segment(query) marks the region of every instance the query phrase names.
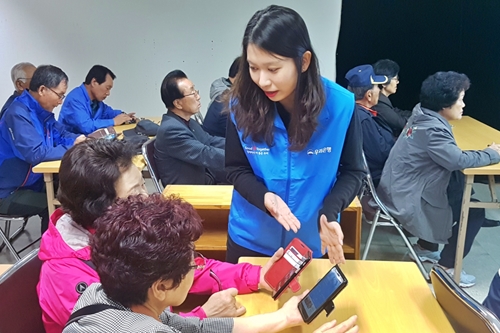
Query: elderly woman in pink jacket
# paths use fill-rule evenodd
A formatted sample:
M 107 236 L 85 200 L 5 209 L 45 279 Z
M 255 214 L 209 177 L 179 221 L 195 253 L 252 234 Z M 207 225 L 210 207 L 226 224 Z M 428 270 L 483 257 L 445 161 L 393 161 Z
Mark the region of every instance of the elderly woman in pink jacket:
M 91 260 L 89 240 L 94 231 L 94 221 L 105 212 L 117 198 L 125 198 L 131 195 L 147 194 L 141 173 L 132 163 L 133 152 L 125 143 L 102 140 L 89 140 L 70 149 L 63 157 L 60 170 L 58 198 L 63 208 L 55 211 L 51 217 L 48 230 L 43 236 L 39 256 L 43 262 L 38 287 L 38 292 L 46 333 L 61 333 L 79 296 L 94 282 L 99 282 L 99 277 Z M 205 304 L 181 316 L 211 317 L 234 317 L 242 315 L 246 310 L 235 301 L 234 295 L 254 292 L 261 288 L 270 290 L 263 277 L 268 268 L 282 255 L 283 250 L 279 249 L 264 268 L 248 264 L 235 265 L 204 258 L 200 256 L 195 259 L 198 268 L 195 273 L 194 282 L 189 293 L 200 294 L 213 294 Z

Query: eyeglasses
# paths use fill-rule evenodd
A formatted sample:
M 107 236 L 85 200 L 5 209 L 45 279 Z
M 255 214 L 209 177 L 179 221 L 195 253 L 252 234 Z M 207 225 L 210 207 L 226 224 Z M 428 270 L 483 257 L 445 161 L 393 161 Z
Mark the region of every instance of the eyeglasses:
M 200 271 L 204 269 L 205 268 L 207 259 L 200 253 L 196 252 L 194 252 L 194 260 L 195 264 L 191 265 L 190 264 L 190 269 L 194 269 Z M 222 282 L 215 272 L 211 269 L 209 271 L 209 275 L 215 280 L 219 289 L 218 291 L 224 290 L 223 289 Z
M 65 94 L 61 94 L 55 91 L 49 87 L 46 87 L 59 97 L 60 100 L 64 100 L 65 96 L 66 98 Z
M 191 93 L 183 96 L 184 97 L 186 97 L 194 95 L 199 96 L 199 90 L 195 90 Z

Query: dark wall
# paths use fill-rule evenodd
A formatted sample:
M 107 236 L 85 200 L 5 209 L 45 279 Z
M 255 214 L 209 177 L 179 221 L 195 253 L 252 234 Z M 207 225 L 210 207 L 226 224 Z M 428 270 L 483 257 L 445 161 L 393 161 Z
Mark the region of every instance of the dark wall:
M 490 0 L 457 0 L 451 1 L 421 0 L 417 1 L 397 0 L 343 0 L 341 25 L 337 55 L 337 82 L 345 86 L 346 82 L 344 75 L 351 68 L 361 64 L 373 63 L 382 58 L 388 58 L 397 62 L 401 68 L 398 92 L 390 97 L 394 105 L 403 109 L 411 109 L 418 101 L 421 82 L 428 76 L 438 71 L 452 70 L 467 74 L 473 84 L 466 94 L 464 114 L 469 115 L 500 130 L 500 1 Z

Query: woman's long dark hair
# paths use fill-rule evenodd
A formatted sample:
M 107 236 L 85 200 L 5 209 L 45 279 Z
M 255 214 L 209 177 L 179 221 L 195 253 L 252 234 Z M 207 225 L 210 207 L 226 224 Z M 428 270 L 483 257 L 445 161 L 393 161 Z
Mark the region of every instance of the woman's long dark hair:
M 242 46 L 242 56 L 240 62 L 240 69 L 231 91 L 231 97 L 234 101 L 232 107 L 238 128 L 243 130 L 243 138 L 251 137 L 254 141 L 265 142 L 270 146 L 274 143 L 273 130 L 273 118 L 274 104 L 251 78 L 247 58 L 247 49 L 249 44 L 253 44 L 271 53 L 294 60 L 297 70 L 298 77 L 295 92 L 295 102 L 296 108 L 291 114 L 291 118 L 288 130 L 289 136 L 290 150 L 298 151 L 304 149 L 314 132 L 318 124 L 317 119 L 325 103 L 325 95 L 320 75 L 318 61 L 312 47 L 306 25 L 300 15 L 292 9 L 280 6 L 272 5 L 264 9 L 256 12 L 250 20 L 245 30 Z M 310 51 L 312 55 L 309 67 L 306 71 L 302 73 L 302 57 L 306 51 Z

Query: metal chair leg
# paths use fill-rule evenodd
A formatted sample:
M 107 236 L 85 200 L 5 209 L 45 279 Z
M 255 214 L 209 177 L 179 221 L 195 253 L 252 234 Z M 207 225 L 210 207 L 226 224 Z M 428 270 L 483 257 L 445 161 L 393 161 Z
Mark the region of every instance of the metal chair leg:
M 10 241 L 10 229 L 11 221 L 9 220 L 5 220 L 5 225 L 3 233 L 6 238 L 9 239 L 9 243 Z M 7 242 L 3 241 L 5 242 L 1 245 L 0 246 L 0 252 L 2 251 L 5 246 L 6 246 Z
M 426 280 L 426 281 L 430 283 L 430 278 L 429 274 L 423 265 L 422 261 L 420 259 L 414 250 L 412 245 L 407 237 L 404 233 L 403 229 L 400 225 L 396 224 L 395 226 L 398 231 L 403 239 L 407 247 L 415 260 L 416 263 L 419 269 Z
M 12 242 L 18 238 L 25 229 L 26 226 L 28 221 L 29 217 L 25 218 L 21 226 L 18 228 L 16 230 L 11 236 L 7 235 L 9 238 L 10 242 Z M 9 224 L 9 232 L 10 234 L 10 230 L 11 224 Z
M 367 241 L 365 245 L 365 248 L 363 253 L 362 260 L 366 260 L 367 254 L 368 254 L 375 231 L 380 216 L 381 210 L 379 209 L 378 208 L 374 216 Z
M 14 248 L 10 242 L 8 238 L 4 232 L 0 229 L 0 237 L 3 241 L 5 246 L 6 245 L 8 247 L 12 254 L 16 259 L 16 261 L 19 261 L 21 259 L 19 255 Z

